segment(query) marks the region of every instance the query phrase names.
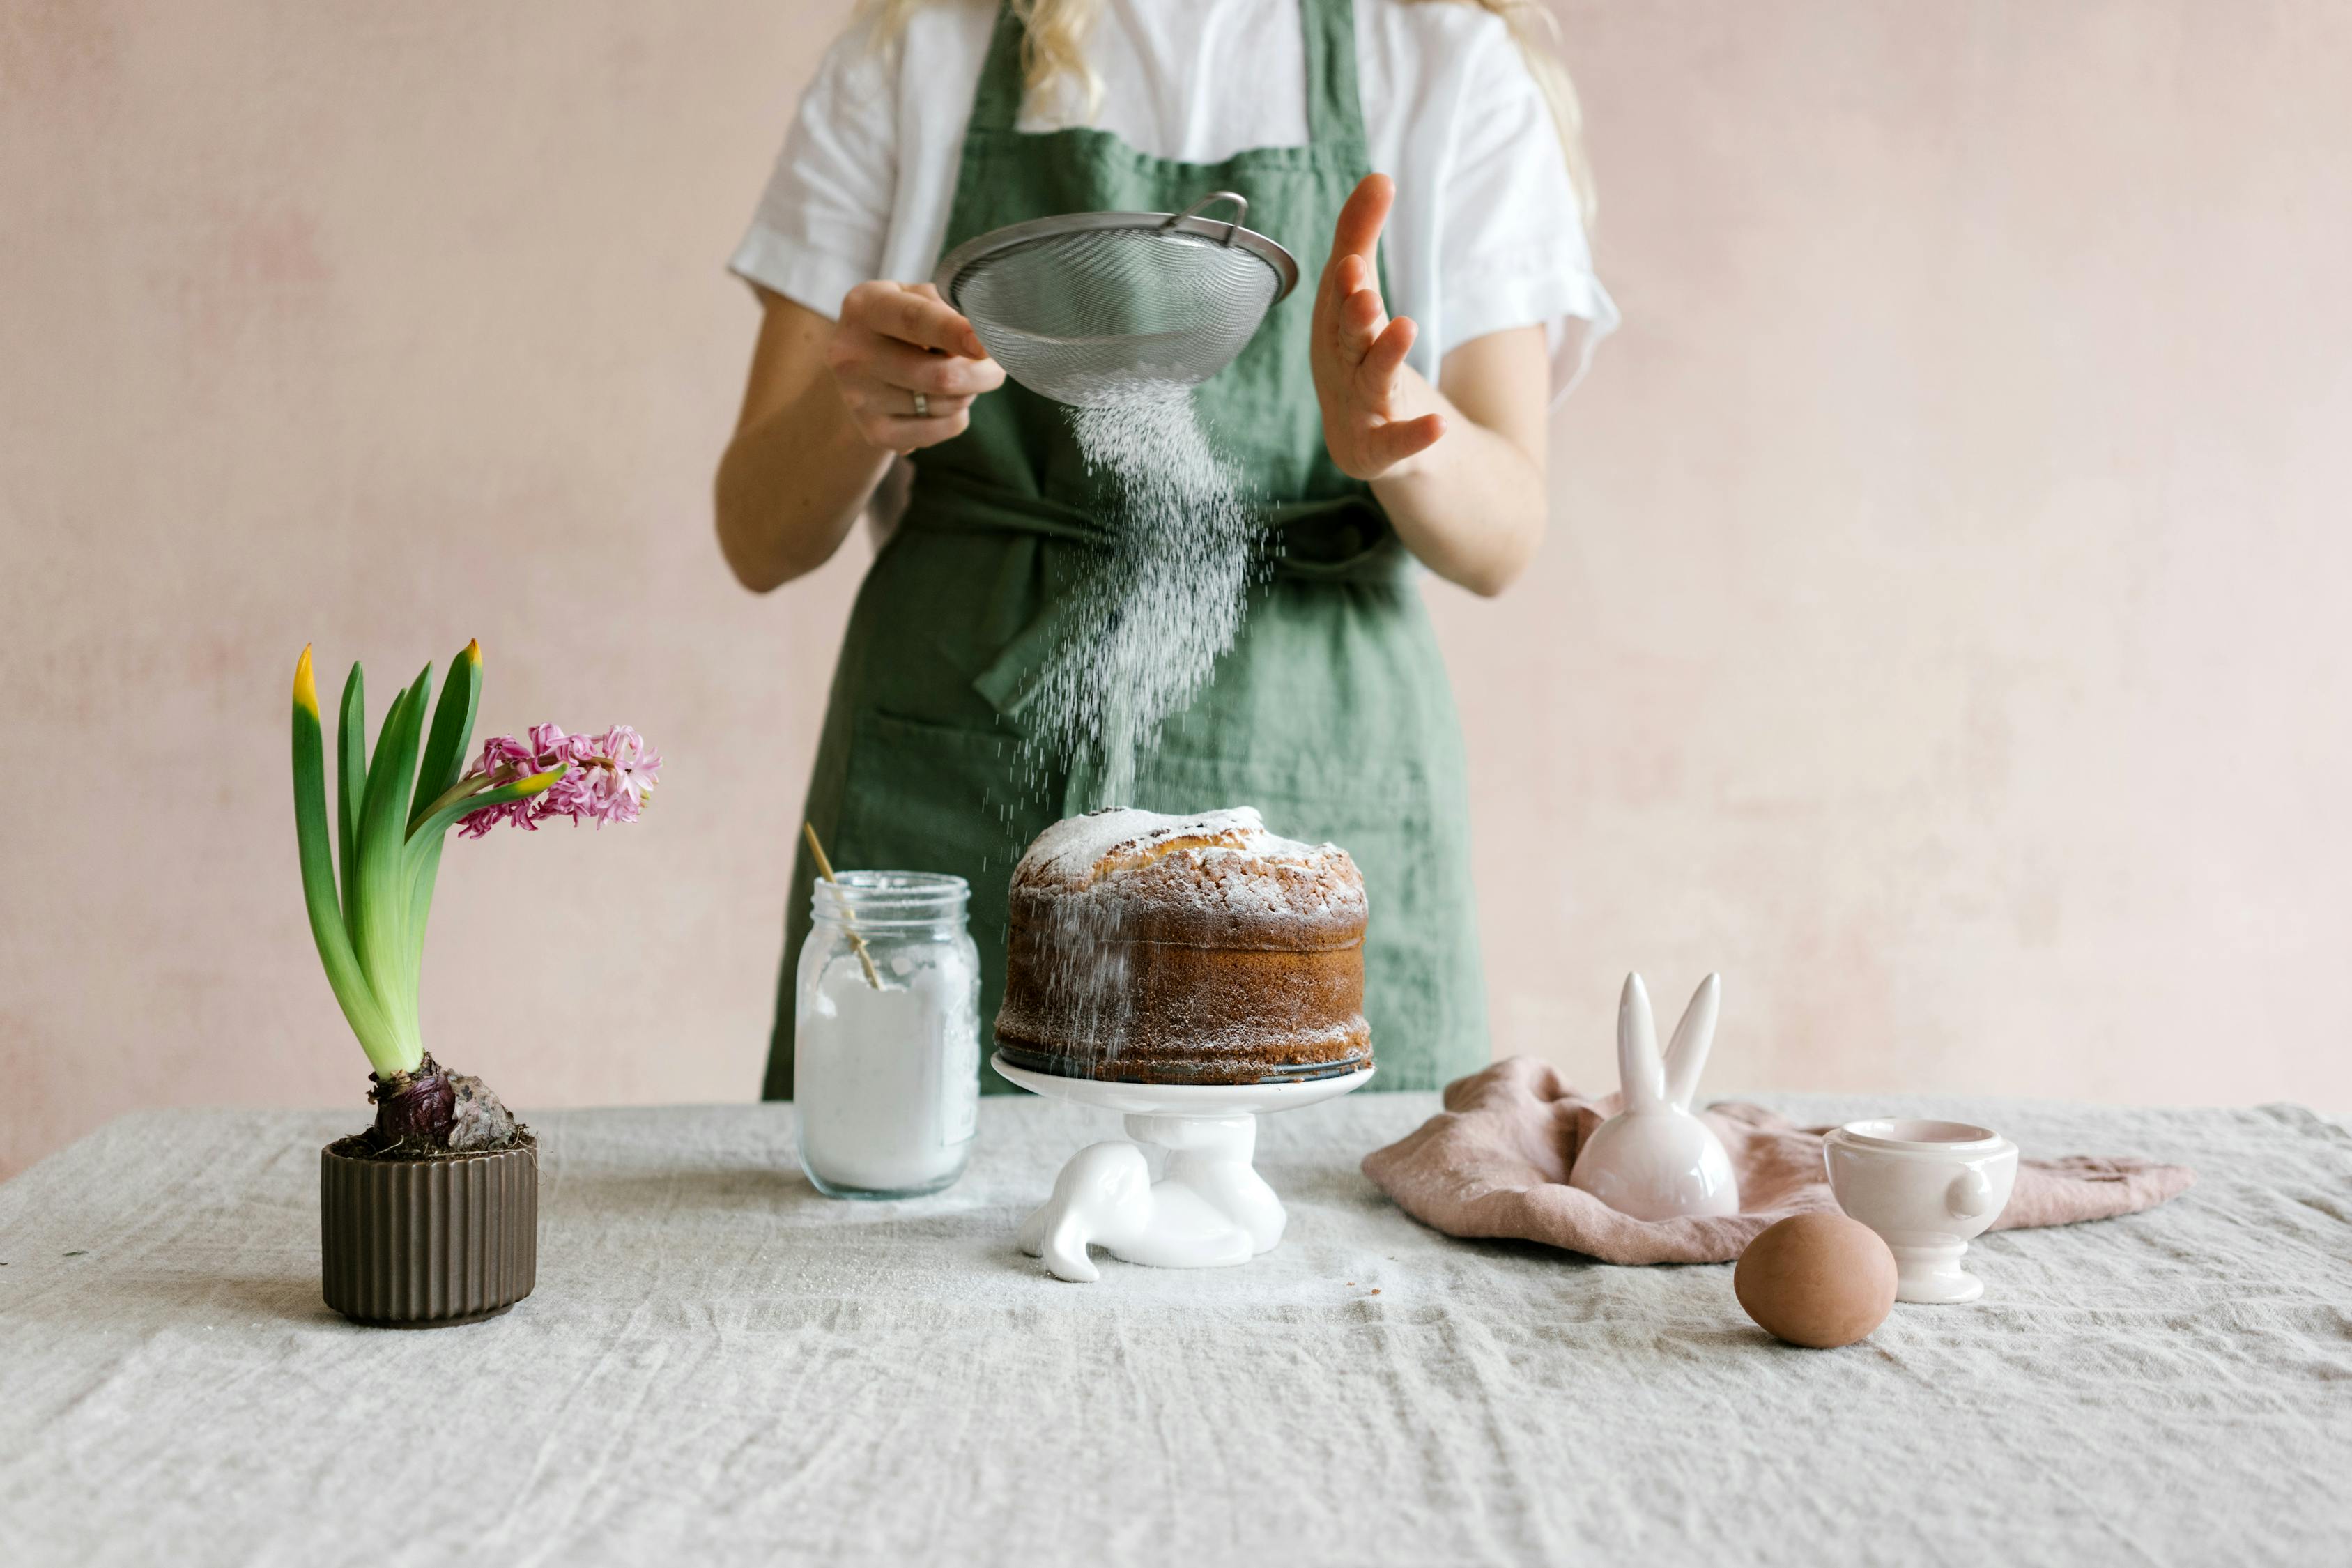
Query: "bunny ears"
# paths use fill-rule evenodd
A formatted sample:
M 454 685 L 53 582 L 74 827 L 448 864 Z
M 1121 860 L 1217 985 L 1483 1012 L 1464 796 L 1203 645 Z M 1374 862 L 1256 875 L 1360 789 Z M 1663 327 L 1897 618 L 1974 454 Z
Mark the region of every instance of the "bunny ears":
M 1711 1046 L 1718 1013 L 1721 985 L 1719 974 L 1711 973 L 1698 985 L 1675 1030 L 1663 1062 L 1658 1053 L 1652 1005 L 1640 974 L 1628 974 L 1622 994 L 1618 1022 L 1618 1056 L 1626 1111 L 1688 1111 Z

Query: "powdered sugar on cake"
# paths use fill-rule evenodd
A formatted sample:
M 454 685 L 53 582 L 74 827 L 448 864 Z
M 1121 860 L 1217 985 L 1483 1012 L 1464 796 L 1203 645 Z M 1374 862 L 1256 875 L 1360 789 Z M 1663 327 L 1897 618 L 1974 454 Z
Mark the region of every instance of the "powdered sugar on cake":
M 1181 839 L 1213 840 L 1229 848 L 1276 841 L 1254 807 L 1229 808 L 1186 818 L 1118 806 L 1065 819 L 1050 826 L 1034 841 L 1015 868 L 1016 882 L 1075 889 L 1088 886 L 1123 861 L 1141 856 L 1144 864 Z
M 1187 816 L 1166 816 L 1130 808 L 1110 808 L 1063 820 L 1037 837 L 1014 870 L 1014 887 L 1151 898 L 1183 889 L 1194 899 L 1236 910 L 1325 916 L 1362 900 L 1361 884 L 1346 852 L 1330 844 L 1312 846 L 1268 832 L 1255 809 L 1239 806 Z
M 1282 838 L 1268 831 L 1255 809 L 1236 808 L 1179 817 L 1117 807 L 1059 822 L 1034 842 L 1012 878 L 1006 989 L 994 1030 L 1009 1061 L 1041 1071 L 1155 1082 L 1237 1083 L 1355 1069 L 1370 1059 L 1369 1026 L 1361 1013 L 1363 940 L 1370 914 L 1362 879 L 1345 849 Z

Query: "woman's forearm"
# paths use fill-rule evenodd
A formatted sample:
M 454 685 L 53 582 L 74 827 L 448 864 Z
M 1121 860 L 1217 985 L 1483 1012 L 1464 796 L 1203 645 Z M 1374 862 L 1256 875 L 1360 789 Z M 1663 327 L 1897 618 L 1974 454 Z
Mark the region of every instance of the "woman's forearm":
M 1406 547 L 1435 574 L 1484 596 L 1499 594 L 1532 559 L 1544 533 L 1548 504 L 1543 469 L 1517 442 L 1472 419 L 1410 366 L 1400 373 L 1397 418 L 1413 418 L 1435 412 L 1445 419 L 1445 435 L 1423 452 L 1371 481 L 1372 488 Z
M 761 594 L 823 566 L 847 536 L 892 456 L 868 443 L 852 421 L 831 379 L 821 377 L 807 383 L 787 405 L 743 425 L 731 439 L 719 466 L 715 487 L 717 530 L 723 556 L 740 582 Z
M 966 320 L 945 305 L 929 284 L 862 283 L 845 295 L 837 322 L 782 296 L 762 291 L 763 318 L 735 435 L 722 458 L 715 486 L 717 532 L 723 554 L 740 581 L 756 592 L 767 591 L 824 565 L 846 537 L 894 453 L 908 453 L 953 438 L 968 427 L 971 399 L 1000 385 L 1004 379 Z

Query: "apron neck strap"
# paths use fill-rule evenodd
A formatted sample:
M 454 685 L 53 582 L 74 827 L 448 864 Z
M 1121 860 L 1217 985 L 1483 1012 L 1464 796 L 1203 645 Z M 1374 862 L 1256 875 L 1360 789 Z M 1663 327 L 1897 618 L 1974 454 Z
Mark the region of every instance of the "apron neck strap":
M 1016 127 L 1026 87 L 1022 58 L 1025 29 L 1009 0 L 1000 7 L 978 86 L 968 130 L 978 132 L 1011 132 Z
M 1360 145 L 1364 140 L 1359 84 L 1354 0 L 1299 0 L 1305 52 L 1308 140 L 1315 146 L 1339 143 Z
M 1363 140 L 1355 32 L 1354 0 L 1298 0 L 1303 29 L 1307 135 L 1310 144 L 1360 143 Z M 970 130 L 1009 132 L 1017 126 L 1025 90 L 1023 47 L 1026 28 L 1009 0 L 1000 7 L 979 81 Z

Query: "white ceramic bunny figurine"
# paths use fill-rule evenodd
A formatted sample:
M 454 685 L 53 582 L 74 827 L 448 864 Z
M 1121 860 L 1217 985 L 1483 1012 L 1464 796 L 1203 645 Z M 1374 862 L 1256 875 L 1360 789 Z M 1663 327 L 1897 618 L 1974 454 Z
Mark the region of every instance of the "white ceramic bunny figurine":
M 1688 1215 L 1727 1215 L 1739 1212 L 1738 1190 L 1727 1153 L 1718 1138 L 1690 1109 L 1711 1043 L 1719 1006 L 1720 975 L 1709 974 L 1696 989 L 1661 1063 L 1649 997 L 1638 973 L 1624 982 L 1618 1021 L 1618 1048 L 1623 1106 L 1583 1143 L 1569 1183 L 1638 1220 L 1656 1220 Z

